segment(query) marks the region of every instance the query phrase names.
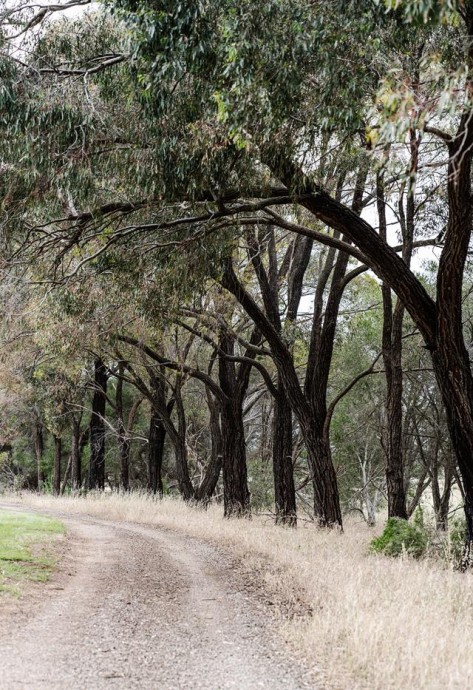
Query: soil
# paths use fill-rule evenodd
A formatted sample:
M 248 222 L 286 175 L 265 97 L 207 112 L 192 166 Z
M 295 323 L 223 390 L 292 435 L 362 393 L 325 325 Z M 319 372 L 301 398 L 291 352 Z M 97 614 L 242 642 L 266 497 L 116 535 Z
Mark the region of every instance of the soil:
M 281 636 L 277 634 L 272 594 L 268 594 L 268 603 L 246 567 L 238 567 L 225 551 L 181 534 L 151 527 L 53 513 L 67 525 L 67 542 L 60 545 L 61 555 L 57 572 L 48 584 L 30 588 L 18 602 L 0 599 L 0 690 L 129 690 L 195 690 L 253 689 L 290 690 L 321 687 L 316 683 L 316 669 L 309 669 L 291 655 Z

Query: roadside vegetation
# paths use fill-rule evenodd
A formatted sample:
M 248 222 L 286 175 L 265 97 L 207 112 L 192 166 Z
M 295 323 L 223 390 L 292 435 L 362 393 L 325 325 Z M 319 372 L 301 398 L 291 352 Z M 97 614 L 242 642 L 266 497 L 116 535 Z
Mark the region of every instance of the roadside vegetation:
M 12 594 L 19 597 L 27 582 L 47 582 L 54 568 L 55 563 L 54 550 L 54 541 L 57 536 L 64 533 L 64 526 L 57 520 L 40 515 L 0 509 L 0 595 Z
M 317 649 L 329 669 L 393 687 L 397 673 L 400 687 L 450 687 L 471 677 L 465 648 L 470 622 L 473 552 L 473 0 L 179 0 L 80 0 L 38 7 L 23 0 L 0 0 L 0 490 L 38 493 L 24 500 L 67 505 L 69 509 L 176 526 L 277 563 L 283 588 L 297 582 L 313 611 L 312 618 L 289 629 L 304 650 Z M 438 659 L 455 659 L 441 669 Z
M 297 531 L 273 525 L 269 517 L 257 516 L 245 522 L 244 529 L 239 521 L 222 520 L 219 506 L 213 506 L 206 510 L 195 509 L 176 499 L 154 500 L 148 496 L 101 495 L 59 498 L 24 493 L 20 501 L 26 507 L 57 509 L 71 514 L 86 515 L 117 522 L 134 522 L 182 532 L 225 549 L 236 557 L 246 577 L 262 591 L 263 601 L 272 603 L 279 632 L 308 663 L 319 669 L 329 688 L 382 690 L 460 688 L 473 682 L 470 643 L 463 633 L 473 625 L 473 579 L 454 570 L 446 560 L 426 556 L 420 560 L 413 560 L 407 553 L 396 559 L 370 553 L 370 543 L 381 528 L 373 530 L 362 519 L 351 517 L 345 521 L 345 533 L 320 529 L 311 524 L 301 524 Z M 18 501 L 18 496 L 7 499 Z

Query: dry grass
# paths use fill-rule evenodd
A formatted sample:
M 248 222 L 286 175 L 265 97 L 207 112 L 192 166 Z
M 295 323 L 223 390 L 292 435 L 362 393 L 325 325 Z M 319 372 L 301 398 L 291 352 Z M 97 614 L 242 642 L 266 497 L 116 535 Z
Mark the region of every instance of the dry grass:
M 176 500 L 153 501 L 144 497 L 111 495 L 83 498 L 52 498 L 24 494 L 21 500 L 25 505 L 91 515 L 111 520 L 151 524 L 181 531 L 227 548 L 247 564 L 263 564 L 269 587 L 278 587 L 280 598 L 293 599 L 304 598 L 314 611 L 312 617 L 281 623 L 283 635 L 313 663 L 323 668 L 327 684 L 330 688 L 384 690 L 439 690 L 469 687 L 473 682 L 473 667 L 469 635 L 473 627 L 473 577 L 444 569 L 441 564 L 429 561 L 391 560 L 381 556 L 368 555 L 368 544 L 374 533 L 364 525 L 349 521 L 343 535 L 306 526 L 294 531 L 276 527 L 261 518 L 243 522 L 222 520 L 220 507 L 205 511 L 191 508 Z

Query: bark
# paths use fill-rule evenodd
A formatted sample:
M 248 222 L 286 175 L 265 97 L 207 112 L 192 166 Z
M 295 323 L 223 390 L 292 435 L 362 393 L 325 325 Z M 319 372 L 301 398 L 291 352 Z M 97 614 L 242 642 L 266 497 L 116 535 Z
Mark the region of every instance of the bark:
M 178 422 L 177 433 L 174 438 L 173 442 L 175 447 L 176 469 L 177 480 L 181 494 L 186 501 L 191 500 L 194 496 L 194 489 L 189 475 L 187 443 L 186 438 L 187 425 L 184 407 L 181 394 L 182 387 L 184 382 L 181 375 L 177 375 L 174 390 Z
M 71 471 L 72 459 L 71 454 L 68 459 L 68 461 L 61 484 L 59 493 L 61 496 L 64 495 L 65 491 L 70 475 Z
M 211 455 L 210 461 L 200 485 L 196 491 L 195 497 L 197 501 L 207 505 L 215 491 L 220 475 L 222 469 L 223 447 L 222 434 L 220 420 L 220 405 L 217 400 L 213 400 L 209 390 L 207 388 L 207 399 L 210 415 Z
M 133 404 L 129 412 L 127 424 L 125 424 L 124 414 L 123 393 L 123 378 L 127 362 L 119 361 L 115 401 L 115 407 L 117 418 L 117 426 L 120 462 L 120 485 L 123 491 L 130 491 L 130 466 L 131 434 L 136 414 L 143 399 L 136 400 Z
M 120 486 L 123 491 L 129 491 L 129 460 L 130 444 L 124 422 L 123 393 L 123 376 L 125 368 L 125 361 L 118 361 L 118 372 L 115 399 L 115 410 L 117 418 L 117 429 L 120 464 Z
M 386 384 L 386 399 L 385 403 L 386 421 L 383 431 L 382 445 L 386 461 L 386 485 L 388 500 L 388 517 L 408 519 L 406 500 L 403 461 L 402 426 L 402 403 L 403 381 L 402 358 L 402 333 L 404 310 L 402 303 L 398 302 L 393 312 L 392 294 L 389 285 L 382 283 L 383 315 L 382 340 L 382 351 Z M 377 179 L 377 197 L 378 213 L 381 237 L 386 241 L 387 231 L 386 214 L 384 194 L 384 186 L 380 173 Z
M 94 393 L 92 403 L 92 412 L 90 424 L 90 446 L 91 450 L 89 472 L 89 489 L 96 489 L 103 490 L 105 486 L 105 421 L 104 423 L 106 404 L 107 378 L 107 370 L 102 360 L 96 359 L 94 363 Z
M 234 356 L 234 338 L 223 328 L 220 333 L 219 340 L 219 355 L 218 359 L 220 387 L 225 396 L 221 406 L 222 461 L 224 495 L 224 517 L 238 517 L 250 515 L 250 496 L 247 481 L 246 448 L 243 417 L 243 398 L 248 384 L 241 386 L 242 382 L 238 380 L 235 362 L 227 359 L 226 354 L 230 357 Z
M 342 296 L 347 283 L 345 278 L 349 257 L 347 253 L 339 252 L 335 261 L 335 250 L 330 250 L 317 287 L 305 387 L 301 390 L 292 353 L 281 336 L 282 327 L 280 315 L 277 290 L 265 270 L 262 260 L 262 245 L 251 233 L 247 233 L 247 240 L 254 269 L 259 282 L 265 313 L 261 310 L 239 282 L 229 260 L 221 282 L 238 300 L 268 341 L 278 370 L 279 380 L 283 387 L 288 403 L 298 418 L 307 452 L 309 468 L 314 489 L 314 512 L 319 524 L 326 526 L 337 524 L 342 525 L 342 520 L 337 478 L 332 460 L 327 419 L 327 402 L 326 397 L 330 367 L 332 359 L 337 319 Z M 301 239 L 294 249 L 294 262 L 289 278 L 289 293 L 288 320 L 295 320 L 301 295 L 303 278 L 309 262 L 313 242 Z M 368 168 L 365 161 L 358 171 L 351 212 L 357 217 L 361 210 L 363 194 Z M 334 260 L 333 274 L 324 315 L 322 314 L 324 290 L 332 270 Z M 343 237 L 345 244 L 349 245 L 351 239 Z
M 314 416 L 309 402 L 301 389 L 291 353 L 275 328 L 253 299 L 240 283 L 234 272 L 231 260 L 227 260 L 225 267 L 221 284 L 235 296 L 250 317 L 266 338 L 270 346 L 287 399 L 299 422 L 308 456 L 309 469 L 314 486 L 315 504 L 315 512 L 318 522 L 322 525 L 342 524 L 337 485 L 334 477 L 333 464 L 331 469 L 330 450 L 323 438 L 317 438 L 313 429 Z M 330 494 L 335 489 L 336 493 L 334 498 Z M 322 433 L 323 424 L 318 430 Z
M 182 401 L 181 392 L 184 380 L 181 374 L 176 374 L 172 403 L 167 403 L 166 398 L 167 387 L 163 373 L 160 366 L 158 371 L 149 366 L 150 385 L 152 392 L 152 402 L 154 411 L 159 418 L 174 449 L 176 478 L 182 498 L 186 501 L 193 499 L 194 491 L 188 470 L 188 457 L 186 439 L 186 422 L 185 413 Z M 177 413 L 177 427 L 173 421 L 171 415 L 175 405 Z M 157 487 L 160 482 L 157 478 Z
M 53 480 L 53 491 L 55 496 L 58 496 L 60 494 L 61 486 L 61 471 L 62 449 L 62 438 L 58 436 L 54 436 L 54 457 Z
M 274 405 L 273 428 L 273 467 L 276 519 L 276 523 L 292 526 L 296 526 L 297 520 L 296 498 L 294 480 L 292 456 L 293 441 L 292 437 L 293 427 L 291 408 L 287 400 L 281 382 L 278 386 L 280 394 L 275 400 Z
M 44 479 L 42 467 L 42 460 L 44 452 L 44 441 L 43 426 L 41 422 L 37 421 L 35 425 L 34 434 L 34 448 L 36 461 L 37 473 L 37 487 L 40 492 Z
M 442 492 L 440 489 L 438 467 L 435 468 L 432 478 L 432 491 L 433 501 L 436 523 L 436 529 L 442 531 L 446 531 L 448 527 L 448 517 L 453 479 L 454 478 L 453 471 L 454 467 L 452 462 L 448 462 L 444 467 L 444 483 Z
M 80 420 L 73 419 L 72 424 L 71 455 L 71 481 L 73 490 L 77 490 L 80 488 L 82 480 L 81 454 L 80 439 L 81 435 L 80 426 Z
M 162 497 L 164 488 L 162 478 L 162 471 L 166 432 L 159 413 L 152 407 L 150 420 L 148 450 L 148 488 L 153 494 L 157 494 Z

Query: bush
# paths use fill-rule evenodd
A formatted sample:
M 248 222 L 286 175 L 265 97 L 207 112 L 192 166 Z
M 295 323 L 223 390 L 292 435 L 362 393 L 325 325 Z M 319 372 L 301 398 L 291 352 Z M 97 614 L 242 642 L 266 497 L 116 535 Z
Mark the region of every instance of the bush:
M 387 522 L 384 530 L 381 536 L 372 540 L 370 548 L 372 552 L 379 553 L 395 557 L 406 553 L 414 558 L 419 558 L 425 553 L 428 541 L 427 534 L 420 519 L 416 519 L 414 523 L 410 523 L 405 520 L 398 518 L 390 518 Z
M 463 555 L 464 555 L 466 534 L 466 522 L 464 518 L 457 518 L 451 521 L 448 530 L 448 545 L 447 558 L 449 563 L 456 569 L 460 568 Z

